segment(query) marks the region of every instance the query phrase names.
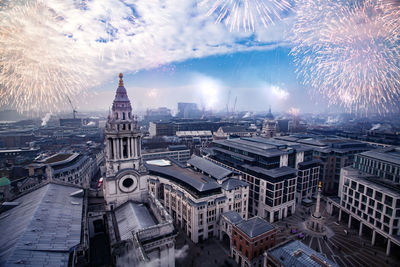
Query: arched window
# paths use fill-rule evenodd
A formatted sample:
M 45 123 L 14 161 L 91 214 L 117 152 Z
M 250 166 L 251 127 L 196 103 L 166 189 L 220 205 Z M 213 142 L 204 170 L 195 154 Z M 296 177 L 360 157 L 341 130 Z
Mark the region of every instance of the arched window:
M 123 117 L 122 119 L 125 120 L 125 112 L 122 113 Z

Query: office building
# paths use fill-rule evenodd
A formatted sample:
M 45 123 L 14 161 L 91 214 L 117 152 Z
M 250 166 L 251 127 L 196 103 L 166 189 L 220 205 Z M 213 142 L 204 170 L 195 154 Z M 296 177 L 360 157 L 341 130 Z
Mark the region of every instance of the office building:
M 249 215 L 257 215 L 266 219 L 270 222 L 274 222 L 295 212 L 297 179 L 299 163 L 309 162 L 309 164 L 302 165 L 302 179 L 306 170 L 313 175 L 312 181 L 305 183 L 305 191 L 315 192 L 315 172 L 318 172 L 318 168 L 313 164 L 312 157 L 312 150 L 304 146 L 258 137 L 254 138 L 245 138 L 225 140 L 218 140 L 213 142 L 212 153 L 208 156 L 215 161 L 242 174 L 242 179 L 250 184 Z

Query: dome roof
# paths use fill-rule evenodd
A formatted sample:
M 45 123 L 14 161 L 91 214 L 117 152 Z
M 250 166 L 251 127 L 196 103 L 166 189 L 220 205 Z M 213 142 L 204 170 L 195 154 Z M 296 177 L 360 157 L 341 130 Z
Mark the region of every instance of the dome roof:
M 11 184 L 10 180 L 8 178 L 4 177 L 3 177 L 1 178 L 0 179 L 0 187 L 5 186 L 7 186 Z

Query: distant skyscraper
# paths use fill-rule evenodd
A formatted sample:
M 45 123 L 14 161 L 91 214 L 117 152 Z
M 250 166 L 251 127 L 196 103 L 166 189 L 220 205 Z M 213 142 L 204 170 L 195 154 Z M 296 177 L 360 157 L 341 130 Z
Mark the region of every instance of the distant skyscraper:
M 201 111 L 198 108 L 196 103 L 187 103 L 179 102 L 178 105 L 178 112 L 177 117 L 184 118 L 200 118 L 202 115 Z

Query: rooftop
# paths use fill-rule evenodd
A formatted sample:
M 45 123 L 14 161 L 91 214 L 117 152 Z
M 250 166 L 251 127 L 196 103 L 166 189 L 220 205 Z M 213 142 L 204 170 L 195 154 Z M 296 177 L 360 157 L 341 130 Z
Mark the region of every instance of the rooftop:
M 235 224 L 239 223 L 243 221 L 243 219 L 240 215 L 240 214 L 235 211 L 231 210 L 233 211 L 229 211 L 222 214 L 224 216 L 233 224 Z
M 238 179 L 234 178 L 230 178 L 226 180 L 222 183 L 222 188 L 227 191 L 233 190 L 234 189 L 238 187 L 245 187 L 250 185 L 248 183 Z
M 369 151 L 361 153 L 360 155 L 380 160 L 384 161 L 398 165 L 400 165 L 400 147 L 395 147 L 391 146 L 393 147 L 387 147 Z
M 273 226 L 263 219 L 257 216 L 249 219 L 236 224 L 236 227 L 246 234 L 248 236 L 252 238 L 260 235 L 274 229 L 274 226 Z
M 304 244 L 298 240 L 294 240 L 275 247 L 268 250 L 268 254 L 273 256 L 277 260 L 284 266 L 303 267 L 307 267 L 311 266 L 316 267 L 339 267 L 338 265 L 319 253 Z
M 133 233 L 146 228 L 158 224 L 155 218 L 145 204 L 141 203 L 137 203 L 129 201 L 122 205 L 118 207 L 115 211 L 115 216 L 117 221 L 119 233 L 122 240 L 126 240 L 132 238 Z
M 150 173 L 156 175 L 171 179 L 188 187 L 200 193 L 221 188 L 221 187 L 214 179 L 207 177 L 200 173 L 194 171 L 188 168 L 183 167 L 179 166 L 175 163 L 170 160 L 163 160 L 163 164 L 153 161 L 146 161 L 144 164 Z
M 214 178 L 218 180 L 225 178 L 231 174 L 232 174 L 232 171 L 228 169 L 218 165 L 206 159 L 196 156 L 195 156 L 190 159 L 187 163 L 196 168 L 210 175 Z
M 279 178 L 288 175 L 293 174 L 297 174 L 297 170 L 293 168 L 286 166 L 281 167 L 272 169 L 266 169 L 261 167 L 246 165 L 248 164 L 244 164 L 243 167 L 247 169 L 267 176 L 273 178 Z
M 45 159 L 43 163 L 49 164 L 56 163 L 60 163 L 67 160 L 68 159 L 75 154 L 67 153 L 58 153 Z
M 82 197 L 70 196 L 79 189 L 76 187 L 50 183 L 16 199 L 13 201 L 20 203 L 17 206 L 0 214 L 0 234 L 2 237 L 0 240 L 0 266 L 22 263 L 26 266 L 68 266 L 69 250 L 80 243 L 83 201 Z

